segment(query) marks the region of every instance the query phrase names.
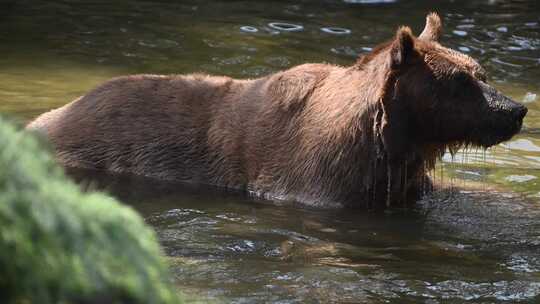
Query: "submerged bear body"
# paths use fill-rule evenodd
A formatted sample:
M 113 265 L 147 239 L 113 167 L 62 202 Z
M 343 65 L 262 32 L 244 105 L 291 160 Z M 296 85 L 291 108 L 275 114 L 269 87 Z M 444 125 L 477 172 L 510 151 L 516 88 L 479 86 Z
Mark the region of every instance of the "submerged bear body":
M 40 116 L 27 127 L 44 133 L 52 142 L 60 162 L 69 167 L 79 167 L 142 175 L 162 179 L 207 184 L 248 191 L 272 199 L 292 200 L 318 206 L 341 205 L 356 207 L 381 208 L 417 197 L 426 183 L 425 173 L 446 148 L 467 144 L 489 146 L 509 138 L 519 130 L 526 109 L 487 86 L 480 67 L 471 58 L 438 45 L 437 26 L 441 27 L 437 15 L 431 15 L 422 35 L 415 39 L 407 28 L 400 29 L 393 40 L 383 45 L 350 67 L 341 67 L 323 64 L 306 64 L 255 80 L 241 80 L 203 75 L 172 76 L 140 75 L 117 78 L 109 81 L 69 104 Z M 463 104 L 456 104 L 459 98 L 470 100 Z M 467 96 L 459 96 L 464 89 Z

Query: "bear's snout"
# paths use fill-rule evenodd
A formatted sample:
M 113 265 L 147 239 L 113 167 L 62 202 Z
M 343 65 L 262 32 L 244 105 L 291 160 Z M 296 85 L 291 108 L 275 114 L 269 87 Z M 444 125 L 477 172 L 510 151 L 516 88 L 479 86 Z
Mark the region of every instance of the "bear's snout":
M 523 105 L 516 102 L 514 102 L 515 106 L 512 107 L 511 114 L 513 118 L 515 127 L 515 133 L 517 133 L 521 130 L 523 122 L 524 117 L 525 117 L 528 111 L 527 107 Z
M 501 107 L 508 111 L 513 119 L 518 121 L 521 122 L 524 118 L 528 111 L 527 107 L 519 103 L 508 97 L 503 95 L 499 92 L 495 91 L 498 96 L 496 96 L 496 100 L 499 100 L 499 102 L 502 106 Z
M 516 103 L 518 105 L 512 109 L 512 114 L 514 117 L 514 118 L 522 121 L 526 115 L 528 111 L 528 108 L 523 105 Z
M 499 91 L 483 82 L 478 82 L 479 86 L 482 91 L 483 99 L 483 105 L 480 112 L 483 113 L 476 122 L 476 126 L 473 130 L 472 141 L 484 147 L 489 147 L 509 139 L 521 130 L 524 118 L 528 111 L 527 107 L 515 101 L 499 92 Z
M 518 133 L 521 129 L 524 117 L 525 117 L 528 111 L 527 107 L 501 94 L 501 102 L 505 104 L 505 108 L 509 114 L 510 123 L 513 127 L 514 130 L 513 133 Z
M 484 83 L 480 83 L 480 87 L 488 106 L 492 111 L 496 112 L 500 112 L 508 114 L 513 118 L 519 120 L 523 120 L 528 110 L 525 106 L 519 103 L 504 95 L 491 86 Z

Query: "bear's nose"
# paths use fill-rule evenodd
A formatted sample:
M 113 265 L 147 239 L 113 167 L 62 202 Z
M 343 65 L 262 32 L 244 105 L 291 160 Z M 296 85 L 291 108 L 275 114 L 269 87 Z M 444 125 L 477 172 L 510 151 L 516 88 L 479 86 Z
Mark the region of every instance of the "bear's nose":
M 520 105 L 520 106 L 515 108 L 513 112 L 514 116 L 518 119 L 522 120 L 524 118 L 528 111 L 527 107 Z

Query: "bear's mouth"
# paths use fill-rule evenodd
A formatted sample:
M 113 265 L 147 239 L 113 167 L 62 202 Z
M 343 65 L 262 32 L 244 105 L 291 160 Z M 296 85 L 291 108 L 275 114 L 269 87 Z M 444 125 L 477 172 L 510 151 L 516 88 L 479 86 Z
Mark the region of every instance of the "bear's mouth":
M 486 148 L 490 147 L 511 139 L 515 135 L 520 132 L 523 122 L 523 118 L 515 119 L 511 119 L 508 118 L 504 119 L 499 119 L 497 124 L 491 124 L 488 126 L 480 129 L 476 131 L 472 137 L 471 144 Z

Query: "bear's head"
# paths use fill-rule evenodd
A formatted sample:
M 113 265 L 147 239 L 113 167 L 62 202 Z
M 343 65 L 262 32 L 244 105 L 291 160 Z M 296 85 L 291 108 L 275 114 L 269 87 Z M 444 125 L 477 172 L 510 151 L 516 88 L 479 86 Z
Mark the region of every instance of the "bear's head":
M 489 84 L 485 70 L 472 58 L 462 53 L 442 46 L 439 42 L 441 35 L 441 20 L 437 14 L 432 13 L 427 16 L 427 21 L 423 32 L 416 38 L 408 27 L 399 28 L 394 39 L 375 50 L 372 54 L 360 59 L 359 66 L 369 61 L 377 61 L 389 71 L 382 101 L 384 105 L 387 123 L 390 128 L 389 133 L 403 135 L 403 129 L 407 131 L 407 140 L 419 144 L 426 143 L 448 147 L 454 145 L 470 145 L 488 147 L 509 139 L 521 129 L 523 119 L 527 112 L 527 108 L 502 94 Z M 391 144 L 395 144 L 397 135 L 393 138 Z

